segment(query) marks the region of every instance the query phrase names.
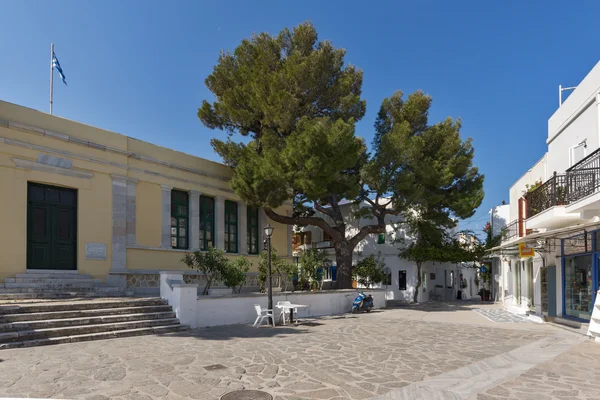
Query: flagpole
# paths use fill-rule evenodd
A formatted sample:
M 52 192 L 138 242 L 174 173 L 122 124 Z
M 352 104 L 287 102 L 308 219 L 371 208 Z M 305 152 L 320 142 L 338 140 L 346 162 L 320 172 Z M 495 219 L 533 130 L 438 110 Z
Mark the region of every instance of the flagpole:
M 54 49 L 54 45 L 52 42 L 51 47 L 50 70 L 50 114 L 54 113 L 53 112 L 53 61 Z

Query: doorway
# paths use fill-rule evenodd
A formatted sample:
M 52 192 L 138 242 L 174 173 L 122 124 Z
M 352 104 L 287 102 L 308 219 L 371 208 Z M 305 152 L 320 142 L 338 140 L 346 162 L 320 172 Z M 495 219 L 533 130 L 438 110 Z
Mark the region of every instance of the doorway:
M 76 270 L 77 218 L 77 190 L 34 183 L 28 183 L 27 208 L 27 269 Z
M 521 271 L 522 263 L 523 262 L 520 261 L 516 262 L 515 275 L 514 284 L 515 282 L 515 289 L 514 294 L 515 298 L 515 302 L 517 305 L 521 305 Z
M 399 290 L 403 291 L 406 290 L 407 284 L 407 278 L 406 270 L 399 270 L 399 275 L 398 280 Z

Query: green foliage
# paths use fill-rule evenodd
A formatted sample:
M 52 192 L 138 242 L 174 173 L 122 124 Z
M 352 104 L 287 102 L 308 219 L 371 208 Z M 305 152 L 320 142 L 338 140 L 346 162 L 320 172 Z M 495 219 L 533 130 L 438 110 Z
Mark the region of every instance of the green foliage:
M 374 284 L 381 283 L 386 279 L 386 275 L 384 271 L 385 265 L 379 256 L 371 255 L 359 261 L 353 269 L 354 278 L 358 283 L 367 288 L 369 288 Z
M 222 274 L 222 278 L 224 283 L 227 287 L 232 288 L 235 293 L 241 293 L 242 286 L 246 282 L 247 274 L 250 269 L 251 263 L 248 259 L 242 256 L 238 256 L 235 260 L 229 262 Z
M 323 273 L 319 274 L 319 269 L 322 269 L 328 259 L 328 255 L 323 249 L 311 248 L 302 252 L 299 261 L 301 268 L 301 282 L 308 282 L 313 290 L 322 288 Z
M 285 259 L 277 256 L 277 250 L 273 247 L 271 250 L 271 261 L 272 277 L 277 279 L 277 281 L 272 283 L 281 287 L 283 291 L 287 291 L 287 286 L 291 283 L 291 279 L 297 272 L 296 266 L 290 263 Z M 258 279 L 260 283 L 260 291 L 265 293 L 268 276 L 268 257 L 267 252 L 261 252 L 259 255 Z
M 229 262 L 225 256 L 223 250 L 211 247 L 205 252 L 196 251 L 193 253 L 188 253 L 183 257 L 182 262 L 186 264 L 189 268 L 195 269 L 204 274 L 207 282 L 203 291 L 203 295 L 207 295 L 213 281 L 223 278 L 223 273 L 227 270 Z
M 472 215 L 483 199 L 483 177 L 472 164 L 474 152 L 470 139 L 462 140 L 460 134 L 461 121 L 448 118 L 432 125 L 427 121 L 432 99 L 419 90 L 405 99 L 400 91 L 383 101 L 375 124 L 375 137 L 370 155 L 363 139 L 355 135 L 355 124 L 364 116 L 366 104 L 361 98 L 362 71 L 344 62 L 345 50 L 334 47 L 330 42 L 320 41 L 313 25 L 305 22 L 291 30 L 285 29 L 276 36 L 261 33 L 243 41 L 233 52 L 223 53 L 205 83 L 215 97 L 215 102 L 203 101 L 197 115 L 205 126 L 250 137 L 239 142 L 213 139 L 211 143 L 215 150 L 233 170 L 232 187 L 245 202 L 255 206 L 263 206 L 269 217 L 277 222 L 302 226 L 316 225 L 331 235 L 335 243 L 339 284 L 344 288 L 350 286 L 352 251 L 360 241 L 370 234 L 385 232 L 385 216 L 415 213 L 440 226 L 451 227 L 455 225 L 455 217 L 466 218 Z M 364 226 L 351 237 L 347 237 L 346 223 L 338 205 L 344 199 L 367 205 L 358 211 L 360 217 L 371 217 L 372 223 Z M 295 202 L 293 216 L 274 211 L 290 198 Z

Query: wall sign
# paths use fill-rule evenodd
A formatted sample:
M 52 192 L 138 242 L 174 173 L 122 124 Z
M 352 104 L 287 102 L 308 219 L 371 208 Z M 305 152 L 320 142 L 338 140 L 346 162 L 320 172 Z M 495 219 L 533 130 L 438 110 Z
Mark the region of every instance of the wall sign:
M 86 243 L 86 260 L 106 260 L 106 245 L 101 243 Z
M 520 243 L 518 247 L 519 249 L 519 257 L 522 258 L 527 258 L 534 257 L 535 255 L 535 251 L 533 247 L 529 247 L 524 243 Z

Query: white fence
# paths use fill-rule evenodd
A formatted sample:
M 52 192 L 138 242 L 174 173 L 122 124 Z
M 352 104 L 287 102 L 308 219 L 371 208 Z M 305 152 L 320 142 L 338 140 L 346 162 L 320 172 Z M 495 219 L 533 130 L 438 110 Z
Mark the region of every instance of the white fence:
M 189 325 L 193 328 L 237 324 L 253 323 L 256 318 L 256 314 L 253 305 L 257 304 L 266 309 L 268 300 L 266 294 L 259 294 L 245 293 L 238 295 L 229 294 L 224 296 L 197 296 L 198 284 L 184 284 L 182 274 L 167 272 L 161 272 L 160 287 L 161 298 L 166 299 L 173 308 L 181 322 Z M 347 290 L 334 290 L 315 292 L 273 292 L 273 304 L 285 300 L 295 304 L 307 304 L 308 308 L 299 310 L 299 318 L 334 315 L 350 312 L 353 300 L 357 295 L 357 290 L 351 289 Z M 374 297 L 374 308 L 386 308 L 385 290 L 364 290 Z M 278 315 L 277 308 L 274 314 Z

